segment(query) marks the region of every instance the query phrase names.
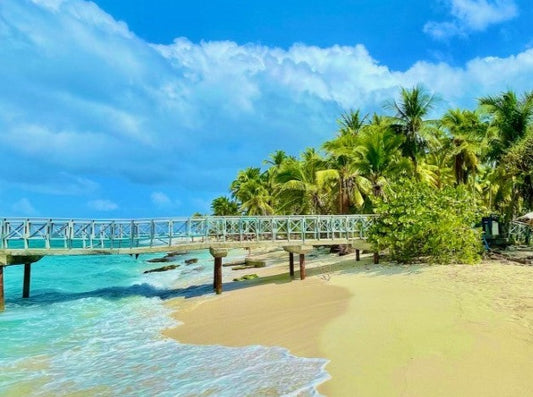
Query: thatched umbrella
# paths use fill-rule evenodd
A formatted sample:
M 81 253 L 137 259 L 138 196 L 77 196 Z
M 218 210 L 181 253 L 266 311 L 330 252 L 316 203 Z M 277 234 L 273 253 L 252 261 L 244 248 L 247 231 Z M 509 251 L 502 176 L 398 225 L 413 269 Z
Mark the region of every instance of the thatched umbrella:
M 517 221 L 525 223 L 531 225 L 529 226 L 533 226 L 533 212 L 530 212 L 516 219 Z

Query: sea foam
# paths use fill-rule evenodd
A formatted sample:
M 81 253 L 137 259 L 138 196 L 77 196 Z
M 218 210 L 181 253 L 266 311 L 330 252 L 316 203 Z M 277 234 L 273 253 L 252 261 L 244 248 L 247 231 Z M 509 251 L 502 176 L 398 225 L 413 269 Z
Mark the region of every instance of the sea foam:
M 0 317 L 0 395 L 62 396 L 74 394 L 137 396 L 141 395 L 174 396 L 218 395 L 223 396 L 268 395 L 317 395 L 315 386 L 329 377 L 324 368 L 327 360 L 295 357 L 283 348 L 256 346 L 233 348 L 221 346 L 200 346 L 183 344 L 162 336 L 161 331 L 177 324 L 163 300 L 175 296 L 193 296 L 211 293 L 212 259 L 206 252 L 199 252 L 181 257 L 177 263 L 193 256 L 199 258 L 198 263 L 168 272 L 143 274 L 144 270 L 155 267 L 141 258 L 137 261 L 126 256 L 46 258 L 32 267 L 32 298 L 25 300 L 19 298 L 22 274 L 20 267 L 10 267 L 5 270 L 7 307 Z

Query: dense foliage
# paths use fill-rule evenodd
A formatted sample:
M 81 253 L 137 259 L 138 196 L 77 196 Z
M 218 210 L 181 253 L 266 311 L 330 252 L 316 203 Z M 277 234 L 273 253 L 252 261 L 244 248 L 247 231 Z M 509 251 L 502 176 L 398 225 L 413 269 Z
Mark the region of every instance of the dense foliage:
M 369 241 L 379 250 L 388 249 L 392 259 L 402 263 L 410 263 L 420 258 L 431 263 L 473 263 L 479 260 L 482 249 L 481 236 L 481 229 L 472 227 L 480 218 L 481 213 L 474 197 L 464 186 L 450 187 L 435 189 L 424 183 L 405 179 L 390 188 L 391 192 L 386 199 L 379 200 L 376 204 L 376 211 L 380 216 L 371 227 L 369 233 Z
M 462 187 L 472 195 L 472 199 L 481 204 L 487 213 L 496 213 L 509 220 L 527 211 L 533 211 L 533 170 L 531 156 L 533 144 L 533 91 L 518 96 L 511 91 L 479 99 L 479 106 L 476 110 L 450 109 L 438 120 L 427 119 L 435 104 L 435 97 L 419 86 L 409 89 L 402 88 L 398 99 L 386 103 L 385 114 L 363 115 L 358 109 L 341 115 L 337 135 L 324 143 L 320 149 L 308 148 L 298 157 L 291 156 L 279 149 L 263 162 L 265 168 L 251 167 L 240 171 L 230 186 L 231 198 L 216 198 L 211 206 L 215 215 L 324 214 L 369 213 L 382 211 L 388 195 L 398 195 L 402 185 L 398 181 L 416 181 L 419 188 L 424 187 L 447 198 L 451 188 Z M 450 225 L 441 225 L 443 230 Z

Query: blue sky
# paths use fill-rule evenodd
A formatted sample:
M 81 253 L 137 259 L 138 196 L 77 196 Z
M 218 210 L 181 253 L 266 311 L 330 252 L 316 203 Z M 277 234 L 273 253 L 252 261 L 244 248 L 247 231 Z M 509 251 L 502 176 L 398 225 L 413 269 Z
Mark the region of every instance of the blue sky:
M 276 148 L 295 155 L 308 146 L 315 146 L 335 135 L 335 119 L 345 110 L 360 108 L 364 112 L 381 111 L 383 103 L 397 95 L 400 86 L 411 87 L 420 82 L 441 98 L 439 112 L 449 107 L 475 107 L 476 98 L 512 89 L 520 93 L 533 89 L 533 8 L 528 0 L 323 1 L 273 1 L 267 2 L 206 0 L 193 2 L 129 0 L 1 0 L 0 7 L 0 71 L 3 77 L 0 89 L 0 153 L 4 166 L 0 178 L 0 212 L 1 216 L 86 217 L 90 218 L 176 216 L 208 211 L 213 197 L 227 193 L 227 188 L 239 168 L 260 164 Z

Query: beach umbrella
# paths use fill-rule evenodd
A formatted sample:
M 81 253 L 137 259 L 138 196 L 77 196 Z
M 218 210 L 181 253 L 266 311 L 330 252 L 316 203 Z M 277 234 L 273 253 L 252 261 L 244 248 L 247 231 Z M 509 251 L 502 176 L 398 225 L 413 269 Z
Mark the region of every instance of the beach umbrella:
M 530 212 L 516 219 L 517 221 L 529 224 L 529 225 L 533 226 L 533 212 Z

